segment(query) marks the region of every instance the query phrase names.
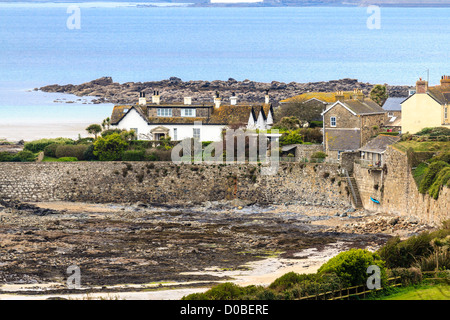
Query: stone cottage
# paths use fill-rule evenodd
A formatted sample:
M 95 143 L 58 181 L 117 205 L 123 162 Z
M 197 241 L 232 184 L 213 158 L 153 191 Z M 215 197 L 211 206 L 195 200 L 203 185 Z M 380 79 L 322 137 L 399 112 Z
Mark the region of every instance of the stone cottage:
M 386 121 L 386 111 L 381 108 L 378 104 L 364 95 L 362 91 L 358 90 L 354 90 L 353 95 L 347 99 L 343 92 L 338 92 L 335 96 L 336 101 L 328 106 L 326 110 L 322 113 L 323 120 L 324 150 L 328 155 L 328 159 L 335 159 L 340 160 L 340 156 L 342 152 L 352 152 L 356 151 L 369 141 L 370 139 L 378 133 Z

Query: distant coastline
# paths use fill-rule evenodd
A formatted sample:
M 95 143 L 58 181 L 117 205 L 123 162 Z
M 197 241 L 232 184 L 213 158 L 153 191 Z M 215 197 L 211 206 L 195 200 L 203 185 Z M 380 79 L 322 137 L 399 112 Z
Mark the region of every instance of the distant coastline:
M 80 0 L 73 2 L 69 0 L 37 1 L 26 0 L 17 2 L 9 0 L 0 0 L 0 4 L 7 4 L 13 6 L 21 6 L 31 4 L 38 6 L 44 6 L 48 5 L 55 6 L 70 4 L 78 4 L 99 7 L 110 6 L 114 7 L 119 6 L 134 6 L 142 8 L 159 7 L 178 7 L 182 6 L 197 7 L 366 7 L 370 5 L 374 5 L 382 7 L 404 7 L 431 8 L 450 7 L 450 1 L 444 0 L 374 0 L 362 0 L 364 1 L 351 0 L 265 0 L 258 2 L 238 2 L 239 0 L 233 3 L 228 2 L 218 3 L 213 3 L 209 0 L 186 0 L 160 1 L 156 0 L 148 1 L 130 0 L 126 1 L 122 0 L 109 0 L 105 1 L 99 0 Z

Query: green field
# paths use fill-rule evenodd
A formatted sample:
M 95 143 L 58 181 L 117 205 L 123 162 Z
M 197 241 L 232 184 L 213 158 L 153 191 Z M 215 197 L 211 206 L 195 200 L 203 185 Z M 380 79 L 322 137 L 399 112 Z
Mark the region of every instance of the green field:
M 411 287 L 401 288 L 396 293 L 386 296 L 381 297 L 380 299 L 385 300 L 450 300 L 450 285 L 439 285 L 429 286 L 423 285 L 421 286 L 415 286 Z

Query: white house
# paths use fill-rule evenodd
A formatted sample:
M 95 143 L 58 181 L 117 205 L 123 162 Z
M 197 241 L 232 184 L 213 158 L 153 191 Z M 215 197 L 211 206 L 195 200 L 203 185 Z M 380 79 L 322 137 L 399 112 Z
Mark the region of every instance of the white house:
M 235 129 L 240 128 L 245 128 L 249 130 L 269 130 L 273 124 L 273 109 L 266 96 L 266 103 L 260 105 L 238 104 L 234 94 L 230 99 L 230 104 L 221 104 L 221 99 L 217 94 L 213 104 L 203 105 L 192 105 L 190 97 L 186 97 L 183 104 L 161 104 L 159 92 L 155 91 L 152 97 L 152 103 L 146 103 L 145 94 L 141 93 L 138 105 L 118 105 L 114 106 L 111 118 L 111 127 L 120 129 L 133 130 L 137 133 L 138 139 L 147 140 L 157 140 L 169 136 L 173 142 L 189 138 L 198 138 L 202 141 L 221 141 L 223 130 L 229 128 Z

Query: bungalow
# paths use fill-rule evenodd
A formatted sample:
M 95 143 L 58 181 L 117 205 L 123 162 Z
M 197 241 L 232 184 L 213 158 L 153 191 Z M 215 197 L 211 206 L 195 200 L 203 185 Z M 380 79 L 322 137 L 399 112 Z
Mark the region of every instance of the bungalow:
M 191 97 L 184 97 L 184 104 L 161 104 L 159 92 L 154 90 L 151 103 L 147 103 L 144 92 L 140 94 L 139 103 L 135 105 L 118 105 L 114 106 L 111 118 L 111 127 L 135 131 L 139 139 L 148 140 L 158 140 L 164 137 L 170 137 L 174 142 L 188 138 L 197 138 L 201 141 L 221 141 L 223 130 L 227 128 L 244 128 L 250 130 L 269 130 L 273 124 L 273 109 L 266 96 L 266 103 L 260 105 L 238 104 L 236 96 L 233 94 L 228 105 L 221 105 L 221 99 L 217 93 L 212 104 L 193 105 Z
M 421 79 L 416 82 L 416 92 L 402 102 L 402 132 L 404 133 L 408 132 L 414 134 L 427 127 L 445 127 L 450 128 L 450 117 L 449 113 L 450 97 L 450 76 L 442 76 L 441 78 L 440 85 L 432 86 L 428 86 L 428 82 Z
M 343 152 L 352 152 L 356 151 L 378 133 L 386 120 L 386 111 L 381 108 L 378 104 L 364 95 L 362 91 L 358 90 L 354 90 L 352 97 L 348 98 L 342 92 L 338 92 L 335 96 L 336 101 L 332 104 L 322 113 L 323 121 L 324 151 L 328 154 L 328 158 L 340 160 L 340 154 Z

